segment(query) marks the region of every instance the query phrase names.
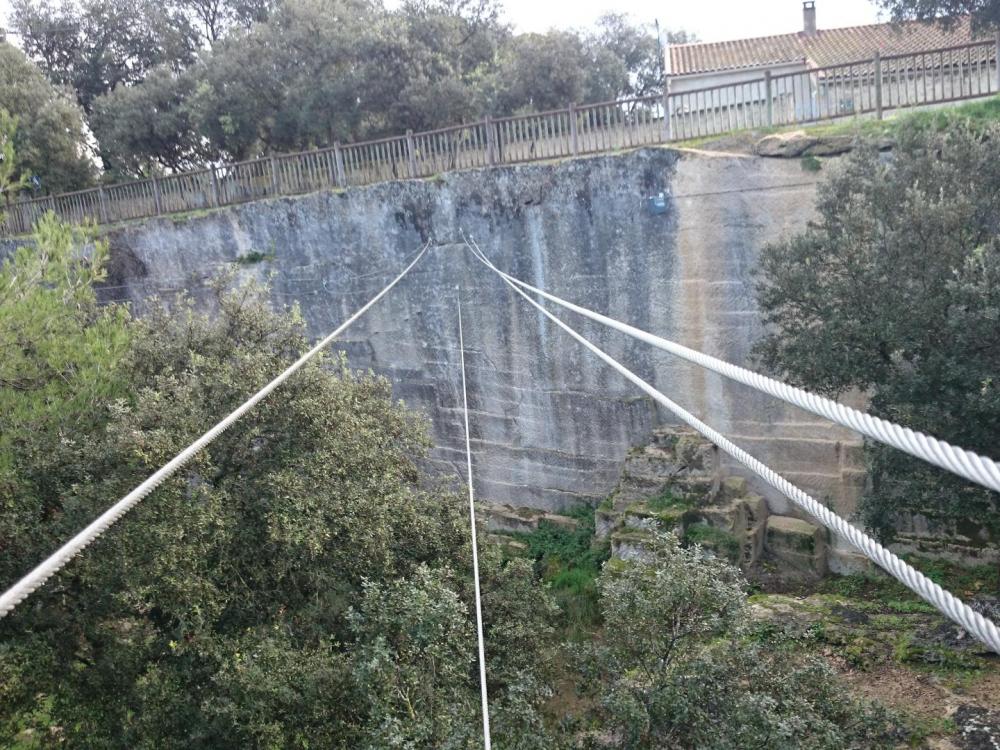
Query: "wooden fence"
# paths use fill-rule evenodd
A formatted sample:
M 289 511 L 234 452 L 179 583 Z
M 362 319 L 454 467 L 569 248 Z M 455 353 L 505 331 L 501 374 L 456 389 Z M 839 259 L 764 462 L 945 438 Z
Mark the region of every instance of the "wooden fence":
M 669 82 L 663 95 L 576 106 L 535 114 L 500 118 L 424 132 L 212 167 L 196 171 L 9 203 L 0 236 L 27 233 L 43 213 L 54 210 L 62 219 L 76 223 L 87 219 L 107 223 L 236 204 L 266 198 L 394 180 L 426 177 L 449 171 L 591 154 L 722 134 L 743 129 L 800 124 L 869 114 L 880 118 L 889 110 L 985 97 L 1000 92 L 1000 39 L 903 55 L 887 56 L 824 68 L 779 75 L 765 74 L 758 79 L 686 92 L 670 92 Z

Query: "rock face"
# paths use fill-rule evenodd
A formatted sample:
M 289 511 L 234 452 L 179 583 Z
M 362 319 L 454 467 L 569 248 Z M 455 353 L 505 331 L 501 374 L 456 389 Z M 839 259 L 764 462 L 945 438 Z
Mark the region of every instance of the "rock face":
M 806 156 L 823 157 L 837 156 L 850 152 L 855 146 L 855 137 L 851 135 L 818 135 L 802 130 L 768 135 L 754 143 L 753 151 L 756 155 L 764 157 L 793 158 Z M 889 150 L 895 145 L 891 137 L 883 136 L 877 140 L 877 147 L 881 150 Z
M 603 539 L 610 537 L 613 555 L 625 560 L 645 559 L 644 545 L 657 530 L 672 530 L 687 542 L 700 544 L 707 553 L 725 557 L 753 578 L 766 566 L 770 578 L 795 579 L 820 577 L 827 572 L 826 530 L 799 518 L 770 514 L 763 497 L 750 491 L 745 478 L 726 475 L 719 462 L 717 448 L 687 428 L 672 427 L 655 429 L 650 445 L 630 451 L 618 486 L 596 512 L 597 536 Z
M 654 426 L 672 421 L 637 390 L 515 296 L 465 249 L 461 236 L 472 237 L 500 268 L 558 295 L 729 361 L 745 364 L 760 327 L 751 275 L 762 245 L 804 227 L 813 214 L 814 190 L 801 184 L 813 179 L 795 162 L 655 149 L 560 162 L 450 173 L 439 179 L 402 182 L 247 204 L 198 215 L 160 218 L 111 230 L 112 266 L 104 298 L 129 300 L 140 314 L 149 296 L 183 288 L 207 298 L 206 281 L 223 267 L 236 267 L 241 278 L 272 279 L 273 299 L 282 305 L 298 301 L 312 336 L 328 333 L 381 288 L 425 242 L 433 247 L 411 274 L 336 343 L 353 367 L 373 370 L 391 379 L 397 396 L 429 417 L 434 445 L 432 466 L 460 475 L 464 462 L 456 301 L 463 300 L 476 494 L 483 501 L 557 511 L 581 505 L 596 506 L 616 485 L 628 448 L 647 442 Z M 646 379 L 761 459 L 846 514 L 851 514 L 863 479 L 857 439 L 851 433 L 568 313 L 563 317 Z M 776 513 L 786 513 L 789 505 L 769 488 L 752 485 Z M 649 197 L 665 195 L 666 212 L 652 211 Z
M 477 507 L 477 518 L 485 520 L 487 532 L 499 534 L 522 533 L 529 533 L 538 529 L 541 522 L 545 522 L 566 530 L 573 531 L 578 527 L 578 522 L 572 518 L 525 507 L 518 508 L 508 505 L 500 505 L 488 503 L 479 503 Z

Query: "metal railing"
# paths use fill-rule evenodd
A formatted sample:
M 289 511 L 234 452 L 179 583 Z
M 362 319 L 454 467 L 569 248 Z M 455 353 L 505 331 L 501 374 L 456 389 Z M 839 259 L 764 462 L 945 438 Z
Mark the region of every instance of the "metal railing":
M 44 212 L 51 210 L 67 221 L 108 223 L 231 205 L 260 199 L 395 180 L 428 177 L 448 171 L 575 156 L 712 136 L 745 129 L 801 124 L 866 115 L 881 117 L 888 110 L 984 97 L 1000 92 L 1000 35 L 996 40 L 893 56 L 873 55 L 872 59 L 778 75 L 764 73 L 761 78 L 689 91 L 671 91 L 670 80 L 663 95 L 580 105 L 535 114 L 505 117 L 435 130 L 217 166 L 200 170 L 9 203 L 0 235 L 26 234 Z

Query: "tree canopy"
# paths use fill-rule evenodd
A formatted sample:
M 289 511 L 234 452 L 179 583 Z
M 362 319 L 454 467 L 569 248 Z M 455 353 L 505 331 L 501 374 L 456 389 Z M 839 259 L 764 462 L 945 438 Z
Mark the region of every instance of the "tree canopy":
M 600 703 L 602 720 L 620 740 L 613 746 L 630 749 L 661 747 L 718 749 L 761 747 L 791 750 L 799 748 L 890 748 L 898 746 L 891 717 L 873 705 L 851 697 L 839 688 L 828 666 L 816 658 L 803 658 L 780 637 L 771 637 L 764 646 L 753 635 L 754 626 L 743 590 L 746 584 L 738 570 L 697 546 L 684 549 L 675 535 L 660 533 L 646 548 L 647 559 L 641 564 L 607 564 L 599 580 L 605 637 L 590 648 L 585 660 Z
M 469 573 L 469 537 L 463 501 L 441 488 L 420 486 L 415 462 L 428 446 L 423 424 L 392 401 L 386 380 L 348 372 L 341 360 L 312 363 L 200 455 L 13 615 L 0 622 L 0 701 L 3 716 L 25 722 L 42 711 L 69 743 L 121 747 L 477 747 L 478 701 Z M 115 306 L 96 307 L 90 282 L 100 280 L 101 249 L 88 259 L 71 252 L 71 234 L 50 216 L 39 228 L 34 247 L 24 249 L 1 269 L 0 286 L 6 293 L 0 343 L 7 352 L 0 411 L 5 423 L 1 577 L 4 587 L 301 354 L 306 345 L 302 321 L 294 309 L 272 312 L 262 289 L 219 280 L 211 316 L 182 300 L 160 304 L 141 320 L 130 320 Z M 544 654 L 552 605 L 527 563 L 506 563 L 488 551 L 482 567 L 497 738 L 516 732 L 518 747 L 548 747 L 538 708 L 548 693 Z M 19 727 L 5 726 L 0 735 L 9 739 Z
M 1000 28 L 1000 0 L 878 0 L 879 5 L 890 12 L 894 20 L 899 21 L 911 20 L 940 22 L 950 24 L 960 17 L 970 15 L 977 28 Z
M 883 158 L 871 143 L 857 150 L 820 186 L 817 222 L 801 234 L 764 250 L 759 301 L 771 330 L 758 349 L 764 361 L 806 387 L 833 394 L 856 388 L 870 395 L 870 412 L 986 455 L 994 454 L 1000 434 L 1000 337 L 996 336 L 1000 307 L 1000 161 L 1000 127 L 964 125 L 956 120 L 944 131 L 918 125 L 903 128 L 890 158 Z M 980 543 L 1000 541 L 1000 511 L 996 494 L 965 482 L 891 448 L 868 445 L 872 485 L 863 503 L 867 520 L 887 539 L 915 513 Z
M 656 93 L 661 85 L 661 48 L 653 30 L 617 13 L 600 18 L 594 29 L 517 35 L 510 31 L 495 0 L 409 0 L 389 9 L 377 0 L 178 0 L 158 4 L 147 0 L 87 0 L 57 5 L 45 0 L 16 0 L 13 19 L 28 53 L 55 85 L 71 87 L 84 110 L 109 177 L 137 177 L 186 168 L 216 160 L 237 159 L 453 125 L 478 118 Z M 671 42 L 689 39 L 683 32 L 666 32 Z
M 22 52 L 6 42 L 0 42 L 0 106 L 16 120 L 17 128 L 12 142 L 22 172 L 26 177 L 38 176 L 42 190 L 53 192 L 69 191 L 87 186 L 93 178 L 94 164 L 87 158 L 83 114 L 66 89 L 50 83 L 38 68 L 28 60 Z

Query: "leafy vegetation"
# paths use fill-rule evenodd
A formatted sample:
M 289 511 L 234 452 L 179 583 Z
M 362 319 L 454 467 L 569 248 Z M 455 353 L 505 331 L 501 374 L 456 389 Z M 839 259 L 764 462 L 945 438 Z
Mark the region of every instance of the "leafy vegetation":
M 254 250 L 237 257 L 235 261 L 238 265 L 254 265 L 266 261 L 272 260 L 276 257 L 274 252 L 268 253 Z
M 22 52 L 8 43 L 0 42 L 0 105 L 16 122 L 16 132 L 10 140 L 17 153 L 20 170 L 25 178 L 37 177 L 40 189 L 44 191 L 57 192 L 73 190 L 87 186 L 93 179 L 94 167 L 86 155 L 83 114 L 70 95 L 64 89 L 49 82 L 40 70 L 26 58 Z
M 976 28 L 981 31 L 986 28 L 1000 26 L 1000 2 L 996 0 L 878 0 L 879 5 L 890 12 L 893 19 L 897 21 L 914 20 L 929 22 L 934 21 L 949 25 L 959 21 L 963 16 L 970 15 Z
M 721 554 L 725 559 L 732 563 L 737 563 L 740 550 L 738 542 L 734 536 L 725 531 L 703 523 L 690 524 L 685 530 L 683 539 L 686 544 L 697 544 Z
M 0 715 L 0 744 L 8 746 L 29 729 L 44 737 L 54 725 L 68 746 L 141 747 L 475 747 L 478 707 L 467 528 L 461 500 L 446 492 L 419 488 L 416 463 L 428 445 L 422 422 L 393 402 L 385 380 L 351 374 L 334 359 L 309 366 L 220 438 L 16 612 L 0 622 Z M 39 226 L 34 246 L 27 246 L 3 267 L 0 335 L 5 354 L 0 406 L 4 415 L 0 579 L 5 587 L 303 352 L 307 342 L 297 311 L 272 312 L 263 289 L 218 281 L 211 315 L 198 312 L 184 299 L 153 306 L 148 316 L 131 321 L 119 307 L 94 305 L 91 281 L 101 279 L 102 245 L 90 259 L 78 255 L 82 243 L 50 217 Z M 552 746 L 538 711 L 549 693 L 545 664 L 553 606 L 528 565 L 487 553 L 481 561 L 496 737 L 526 748 Z
M 266 153 L 292 151 L 457 124 L 486 116 L 563 107 L 571 103 L 655 94 L 661 84 L 661 49 L 652 28 L 640 27 L 621 14 L 608 14 L 592 30 L 513 34 L 496 0 L 409 0 L 391 5 L 353 0 L 175 0 L 164 4 L 143 0 L 87 0 L 59 5 L 37 0 L 16 0 L 12 19 L 28 55 L 60 90 L 68 86 L 85 112 L 109 177 L 144 176 L 225 159 L 238 160 Z M 667 32 L 670 42 L 688 41 L 684 32 Z
M 540 579 L 549 584 L 572 636 L 581 636 L 599 623 L 598 594 L 596 580 L 604 562 L 611 556 L 608 543 L 599 543 L 594 540 L 595 524 L 593 510 L 584 507 L 570 511 L 570 515 L 577 523 L 576 529 L 572 529 L 543 520 L 536 531 L 528 534 L 522 533 L 512 535 L 528 546 L 527 556 L 534 561 L 536 573 Z
M 599 580 L 604 639 L 590 648 L 587 662 L 603 723 L 621 740 L 615 745 L 624 748 L 671 747 L 725 748 L 744 747 L 794 748 L 895 747 L 895 724 L 881 709 L 846 696 L 823 661 L 797 655 L 772 637 L 763 648 L 750 638 L 751 624 L 740 572 L 719 558 L 707 558 L 694 549 L 685 549 L 674 534 L 658 534 L 649 546 L 649 563 L 607 567 Z
M 1000 305 L 1000 234 L 995 221 L 1000 212 L 1000 124 L 953 124 L 942 132 L 916 121 L 898 128 L 892 160 L 882 159 L 871 142 L 855 150 L 819 189 L 818 221 L 801 234 L 764 249 L 758 296 L 769 332 L 756 351 L 765 364 L 806 388 L 834 394 L 853 388 L 870 394 L 869 412 L 987 455 L 1000 440 L 1000 390 L 996 381 L 1000 355 L 995 333 Z M 1000 538 L 1000 512 L 997 494 L 963 481 L 888 447 L 866 445 L 872 487 L 862 503 L 866 522 L 888 540 L 917 513 L 948 535 L 961 534 L 975 544 L 995 546 Z
M 7 110 L 0 108 L 0 206 L 9 202 L 9 200 L 28 184 L 27 176 L 20 173 L 20 168 L 15 154 L 14 139 L 17 127 L 17 121 Z M 4 216 L 0 211 L 0 224 L 3 224 Z

